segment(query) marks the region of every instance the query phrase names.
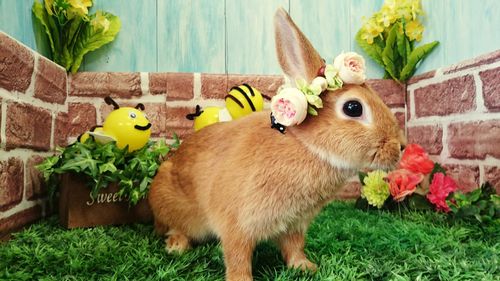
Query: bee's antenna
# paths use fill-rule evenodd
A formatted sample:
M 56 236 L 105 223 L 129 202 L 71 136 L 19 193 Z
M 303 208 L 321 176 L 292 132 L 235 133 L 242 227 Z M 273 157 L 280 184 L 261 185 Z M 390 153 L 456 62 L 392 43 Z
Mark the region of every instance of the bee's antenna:
M 139 109 L 143 111 L 145 110 L 145 108 L 144 104 L 140 103 L 139 103 L 134 107 L 137 109 Z
M 197 117 L 199 116 L 204 112 L 201 109 L 200 105 L 196 105 L 196 109 L 195 113 L 191 113 L 186 115 L 186 118 L 189 120 L 194 120 L 196 116 Z
M 269 101 L 270 99 L 271 101 L 271 97 L 267 95 L 263 94 L 261 94 L 263 98 Z
M 106 104 L 110 105 L 114 105 L 113 106 L 115 110 L 120 108 L 118 104 L 109 96 L 106 96 L 104 99 L 106 103 Z

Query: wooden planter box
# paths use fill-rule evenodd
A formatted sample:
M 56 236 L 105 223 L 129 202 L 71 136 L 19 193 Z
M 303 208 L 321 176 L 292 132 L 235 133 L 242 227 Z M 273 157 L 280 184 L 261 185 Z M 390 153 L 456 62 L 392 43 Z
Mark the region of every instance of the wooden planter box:
M 108 225 L 114 225 L 141 222 L 148 222 L 152 220 L 153 216 L 148 204 L 147 200 L 142 200 L 135 206 L 129 206 L 128 201 L 118 196 L 118 186 L 114 183 L 102 190 L 94 200 L 90 195 L 90 188 L 86 185 L 86 181 L 82 176 L 71 174 L 63 174 L 61 183 L 59 207 L 60 221 L 63 226 L 69 229 L 79 227 L 88 227 Z

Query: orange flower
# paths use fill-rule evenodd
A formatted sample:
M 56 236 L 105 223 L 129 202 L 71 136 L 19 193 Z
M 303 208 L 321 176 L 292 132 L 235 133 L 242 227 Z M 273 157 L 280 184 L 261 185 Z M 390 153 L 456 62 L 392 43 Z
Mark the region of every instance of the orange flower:
M 387 176 L 387 180 L 388 178 L 390 188 L 390 192 L 394 200 L 399 202 L 405 199 L 405 197 L 411 194 L 416 190 L 416 186 L 424 179 L 424 175 L 420 173 L 414 173 L 410 171 L 404 169 L 400 169 L 390 172 Z
M 428 155 L 422 147 L 417 144 L 410 144 L 406 146 L 406 147 L 402 157 L 399 163 L 399 168 L 408 170 L 414 173 L 420 173 L 424 175 L 430 174 L 434 167 L 433 161 L 429 159 Z

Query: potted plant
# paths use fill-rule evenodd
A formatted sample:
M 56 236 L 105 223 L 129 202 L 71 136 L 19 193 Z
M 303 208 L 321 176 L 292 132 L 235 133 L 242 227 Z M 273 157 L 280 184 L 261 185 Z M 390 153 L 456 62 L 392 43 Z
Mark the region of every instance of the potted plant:
M 64 148 L 58 149 L 58 155 L 46 158 L 37 168 L 41 171 L 48 187 L 50 201 L 59 191 L 59 211 L 61 224 L 68 228 L 128 223 L 133 222 L 147 221 L 152 218 L 147 201 L 143 199 L 148 195 L 149 186 L 161 163 L 172 149 L 178 147 L 179 141 L 175 134 L 174 141 L 172 145 L 167 145 L 164 140 L 156 141 L 150 141 L 141 149 L 129 152 L 127 147 L 120 149 L 115 142 L 100 144 L 90 137 L 83 142 L 78 141 Z

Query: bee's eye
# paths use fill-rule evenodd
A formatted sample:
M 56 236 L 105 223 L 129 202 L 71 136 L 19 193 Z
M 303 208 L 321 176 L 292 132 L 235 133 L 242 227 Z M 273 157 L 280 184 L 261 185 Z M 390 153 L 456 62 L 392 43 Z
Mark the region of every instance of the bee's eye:
M 137 117 L 135 113 L 134 112 L 130 112 L 129 115 L 129 117 L 135 119 Z
M 363 108 L 361 103 L 358 101 L 354 100 L 350 100 L 350 101 L 345 102 L 343 106 L 343 113 L 350 117 L 358 117 L 362 116 L 363 112 Z

